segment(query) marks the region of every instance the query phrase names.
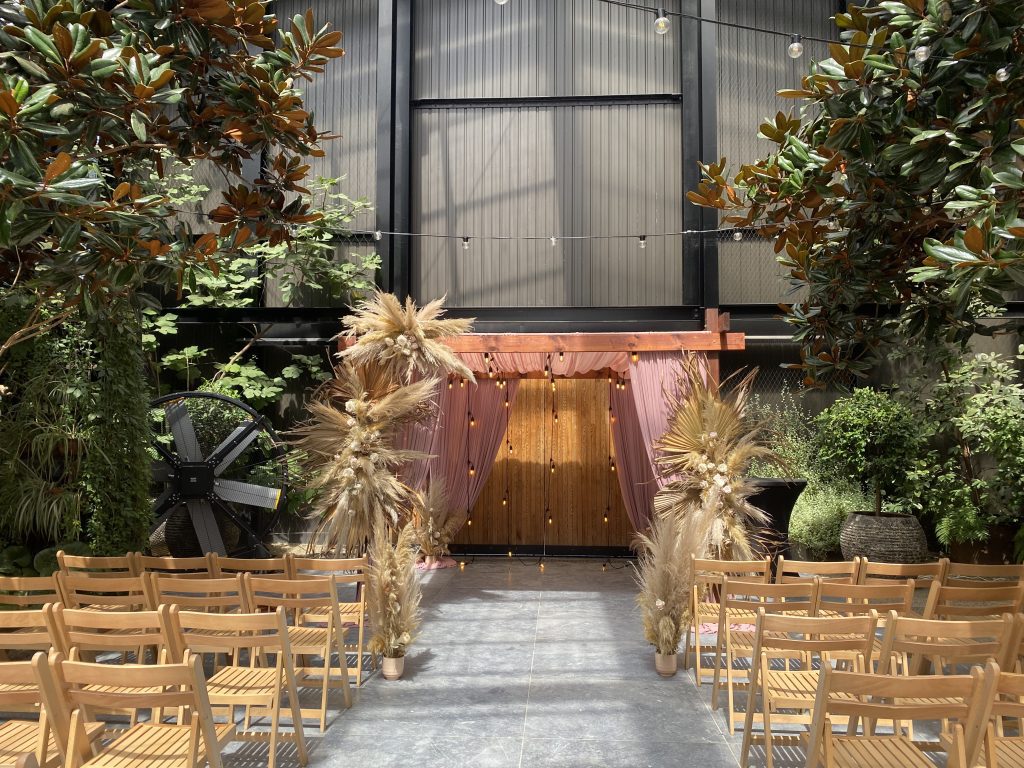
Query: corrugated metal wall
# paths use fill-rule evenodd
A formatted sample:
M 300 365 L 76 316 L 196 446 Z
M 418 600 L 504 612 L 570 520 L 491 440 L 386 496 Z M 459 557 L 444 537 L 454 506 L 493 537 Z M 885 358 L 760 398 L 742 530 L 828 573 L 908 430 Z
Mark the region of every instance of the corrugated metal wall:
M 812 61 L 828 57 L 826 44 L 803 39 L 804 55 L 795 61 L 787 56 L 788 38 L 756 31 L 722 26 L 718 26 L 718 155 L 728 157 L 731 170 L 758 159 L 776 147 L 772 142 L 757 137 L 758 127 L 767 117 L 774 117 L 778 111 L 795 111 L 799 102 L 778 98 L 778 89 L 799 87 L 802 76 L 808 72 Z M 720 275 L 720 301 L 724 304 L 776 303 L 783 300 L 792 300 L 784 271 L 778 266 L 770 243 L 752 238 L 738 242 L 728 239 L 719 243 Z M 721 20 L 758 28 L 833 39 L 837 36 L 831 20 L 837 5 L 829 0 L 773 0 L 769 2 L 745 0 L 717 0 L 718 16 Z
M 589 0 L 516 0 L 504 6 L 478 0 L 424 0 L 414 5 L 414 99 L 434 101 L 418 105 L 413 115 L 413 231 L 471 236 L 469 251 L 458 240 L 422 239 L 412 241 L 413 290 L 422 301 L 446 294 L 452 307 L 678 305 L 682 300 L 681 239 L 651 239 L 643 251 L 635 240 L 560 241 L 552 248 L 549 236 L 643 234 L 682 229 L 681 106 L 677 103 L 558 104 L 462 103 L 466 99 L 505 99 L 678 94 L 680 89 L 679 24 L 664 38 L 653 33 L 653 15 Z M 528 235 L 543 240 L 493 242 L 484 238 Z

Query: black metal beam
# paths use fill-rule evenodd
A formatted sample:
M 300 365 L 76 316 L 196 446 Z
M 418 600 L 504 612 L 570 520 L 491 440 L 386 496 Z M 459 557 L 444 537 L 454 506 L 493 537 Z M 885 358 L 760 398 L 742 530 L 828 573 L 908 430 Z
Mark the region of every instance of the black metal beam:
M 481 97 L 417 99 L 412 102 L 413 108 L 420 109 L 506 108 L 548 106 L 565 106 L 569 107 L 623 105 L 679 104 L 683 98 L 682 93 L 662 93 L 658 94 L 617 94 L 574 96 L 568 95 L 509 97 Z
M 685 199 L 686 192 L 695 188 L 699 179 L 697 163 L 701 158 L 700 111 L 700 22 L 689 18 L 683 18 L 680 25 L 680 80 L 683 95 L 681 113 L 681 134 L 682 182 L 684 198 L 682 209 L 682 226 L 683 230 L 698 229 L 702 218 L 700 209 Z M 683 283 L 681 304 L 694 305 L 703 305 L 702 290 L 700 237 L 681 237 L 681 252 Z M 685 14 L 696 15 L 699 11 L 699 0 L 683 0 L 681 9 Z
M 381 0 L 378 6 L 377 186 L 376 205 L 378 229 L 384 231 L 408 231 L 410 218 L 411 128 L 410 124 L 412 0 Z M 384 236 L 377 246 L 382 260 L 382 288 L 402 296 L 410 292 L 409 259 L 410 244 L 406 238 Z
M 718 158 L 717 128 L 718 124 L 717 91 L 718 84 L 717 47 L 717 26 L 713 22 L 717 17 L 717 0 L 700 0 L 700 17 L 709 21 L 700 23 L 700 94 L 701 154 L 705 162 L 716 162 Z M 719 304 L 719 280 L 718 237 L 701 235 L 702 303 L 707 308 L 716 308 Z M 700 229 L 718 228 L 718 215 L 715 209 L 701 208 Z

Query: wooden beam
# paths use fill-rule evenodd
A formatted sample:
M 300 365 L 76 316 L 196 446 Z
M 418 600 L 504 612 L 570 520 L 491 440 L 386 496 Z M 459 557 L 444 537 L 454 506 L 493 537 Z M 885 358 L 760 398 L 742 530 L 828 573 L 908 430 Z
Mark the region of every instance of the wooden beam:
M 695 331 L 690 332 L 542 334 L 535 333 L 509 334 L 467 334 L 447 340 L 447 344 L 453 351 L 469 353 L 532 352 L 639 352 L 685 350 L 700 351 L 736 351 L 745 349 L 745 335 L 740 332 Z

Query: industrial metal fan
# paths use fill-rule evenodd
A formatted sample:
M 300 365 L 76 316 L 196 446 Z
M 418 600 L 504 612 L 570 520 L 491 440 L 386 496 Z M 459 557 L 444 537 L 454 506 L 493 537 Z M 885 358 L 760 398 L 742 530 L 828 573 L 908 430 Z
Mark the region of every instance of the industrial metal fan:
M 240 400 L 210 392 L 183 392 L 162 396 L 152 401 L 155 423 L 153 474 L 154 517 L 150 545 L 154 552 L 184 557 L 213 551 L 223 555 L 265 554 L 264 543 L 285 505 L 288 477 L 286 451 L 274 430 L 261 415 Z

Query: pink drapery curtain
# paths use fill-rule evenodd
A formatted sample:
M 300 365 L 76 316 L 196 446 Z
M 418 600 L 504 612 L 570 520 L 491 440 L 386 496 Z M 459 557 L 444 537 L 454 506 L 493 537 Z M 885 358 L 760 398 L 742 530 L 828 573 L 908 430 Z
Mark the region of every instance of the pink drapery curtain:
M 520 374 L 544 371 L 549 359 L 552 373 L 556 376 L 572 376 L 589 372 L 610 369 L 621 375 L 628 375 L 629 359 L 625 352 L 573 352 L 560 355 L 556 353 L 492 353 L 487 360 L 482 353 L 461 353 L 460 357 L 472 370 L 485 373 L 489 368 L 497 374 Z
M 632 392 L 612 387 L 610 397 L 612 420 L 611 429 L 618 479 L 627 514 L 635 530 L 642 531 L 648 526 L 652 512 L 654 495 L 658 488 L 655 481 L 653 469 L 649 460 Z
M 400 467 L 397 474 L 400 480 L 414 490 L 420 491 L 425 487 L 429 466 L 429 455 L 431 451 L 440 411 L 436 409 L 434 414 L 423 422 L 406 425 L 399 433 L 396 440 L 396 446 L 401 449 L 417 451 L 428 455 L 428 457 L 411 461 Z M 443 381 L 435 391 L 434 398 L 444 387 Z
M 666 398 L 667 392 L 678 396 L 682 357 L 682 352 L 642 352 L 629 362 L 630 380 L 628 388 L 632 394 L 644 447 L 658 488 L 664 487 L 669 479 L 661 477 L 657 469 L 655 443 L 666 431 L 670 414 L 670 408 Z M 707 377 L 706 358 L 702 355 L 698 361 L 703 375 Z
M 518 380 L 509 380 L 505 388 L 499 388 L 494 380 L 482 379 L 476 385 L 456 383 L 450 388 L 443 384 L 440 390 L 438 418 L 430 450 L 434 457 L 427 462 L 430 482 L 443 482 L 451 509 L 463 511 L 471 509 L 485 485 L 504 437 L 506 425 L 505 401 L 506 393 L 511 406 L 518 388 Z M 470 414 L 473 419 L 473 426 L 469 425 Z

